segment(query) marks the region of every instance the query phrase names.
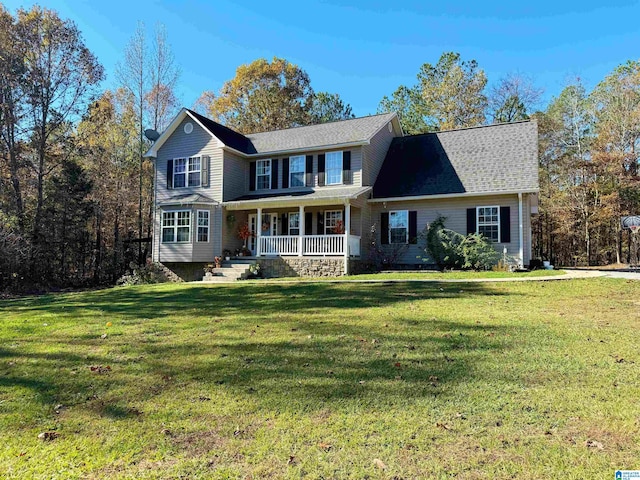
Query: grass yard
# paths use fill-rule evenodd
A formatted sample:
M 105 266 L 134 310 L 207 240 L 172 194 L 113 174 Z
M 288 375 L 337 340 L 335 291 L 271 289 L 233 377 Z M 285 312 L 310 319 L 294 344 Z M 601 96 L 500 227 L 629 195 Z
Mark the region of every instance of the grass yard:
M 613 479 L 615 469 L 640 469 L 640 283 L 609 278 L 555 282 L 482 283 L 278 284 L 242 283 L 229 285 L 173 284 L 124 288 L 0 301 L 0 476 L 4 478 L 251 478 L 255 479 L 312 478 Z M 41 432 L 50 432 L 50 440 L 37 439 Z
M 446 280 L 470 280 L 493 279 L 517 279 L 537 277 L 542 277 L 561 276 L 567 273 L 563 270 L 537 270 L 525 272 L 481 271 L 464 271 L 458 270 L 445 272 L 435 271 L 385 271 L 376 273 L 352 275 L 345 276 L 337 278 L 333 277 L 320 277 L 316 278 L 298 277 L 274 278 L 268 281 L 283 281 L 287 282 L 296 281 L 300 282 L 319 281 L 327 281 L 332 282 L 344 280 L 374 280 L 378 281 L 385 280 L 429 280 L 433 281 Z

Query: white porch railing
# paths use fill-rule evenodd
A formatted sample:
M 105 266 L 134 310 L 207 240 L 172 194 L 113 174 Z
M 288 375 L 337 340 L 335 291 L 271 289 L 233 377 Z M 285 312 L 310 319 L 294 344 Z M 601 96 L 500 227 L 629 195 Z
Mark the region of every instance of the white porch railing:
M 263 255 L 298 255 L 298 236 L 281 235 L 277 236 L 260 236 L 260 253 Z
M 299 255 L 299 241 L 302 240 L 302 255 L 344 255 L 345 235 L 308 235 L 300 236 L 281 235 L 277 236 L 260 236 L 260 255 Z M 360 236 L 350 235 L 348 243 L 349 247 L 349 255 L 354 256 L 360 256 Z
M 339 255 L 344 254 L 344 235 L 307 235 L 303 237 L 303 255 Z

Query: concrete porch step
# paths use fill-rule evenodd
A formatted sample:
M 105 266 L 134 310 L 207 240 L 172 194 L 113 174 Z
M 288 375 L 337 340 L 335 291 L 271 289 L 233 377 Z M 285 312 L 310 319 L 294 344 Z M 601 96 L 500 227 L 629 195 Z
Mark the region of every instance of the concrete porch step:
M 249 270 L 250 266 L 256 263 L 255 260 L 249 260 L 240 262 L 234 261 L 223 262 L 220 268 L 215 269 L 212 276 L 206 277 L 208 276 L 203 277 L 203 282 L 226 282 L 246 279 L 250 273 Z

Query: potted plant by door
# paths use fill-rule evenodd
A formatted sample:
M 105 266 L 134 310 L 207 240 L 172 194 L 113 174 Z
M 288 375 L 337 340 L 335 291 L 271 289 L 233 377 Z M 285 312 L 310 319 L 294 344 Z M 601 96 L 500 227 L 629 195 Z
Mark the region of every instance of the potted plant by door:
M 225 261 L 229 261 L 231 256 L 231 251 L 229 249 L 225 249 L 224 251 L 223 249 L 223 255 L 225 259 Z
M 250 229 L 248 223 L 243 223 L 245 224 L 240 225 L 238 229 L 237 235 L 243 242 L 243 249 L 247 249 L 247 239 L 253 236 L 253 234 Z

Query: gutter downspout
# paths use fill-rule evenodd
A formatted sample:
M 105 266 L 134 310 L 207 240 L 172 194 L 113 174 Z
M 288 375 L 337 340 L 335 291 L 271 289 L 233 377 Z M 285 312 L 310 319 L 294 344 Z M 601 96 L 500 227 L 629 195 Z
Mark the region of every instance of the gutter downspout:
M 524 249 L 523 222 L 523 199 L 522 194 L 520 191 L 518 194 L 518 207 L 519 229 L 518 233 L 519 235 L 519 251 L 520 267 L 523 268 L 524 266 L 524 255 L 523 257 Z

